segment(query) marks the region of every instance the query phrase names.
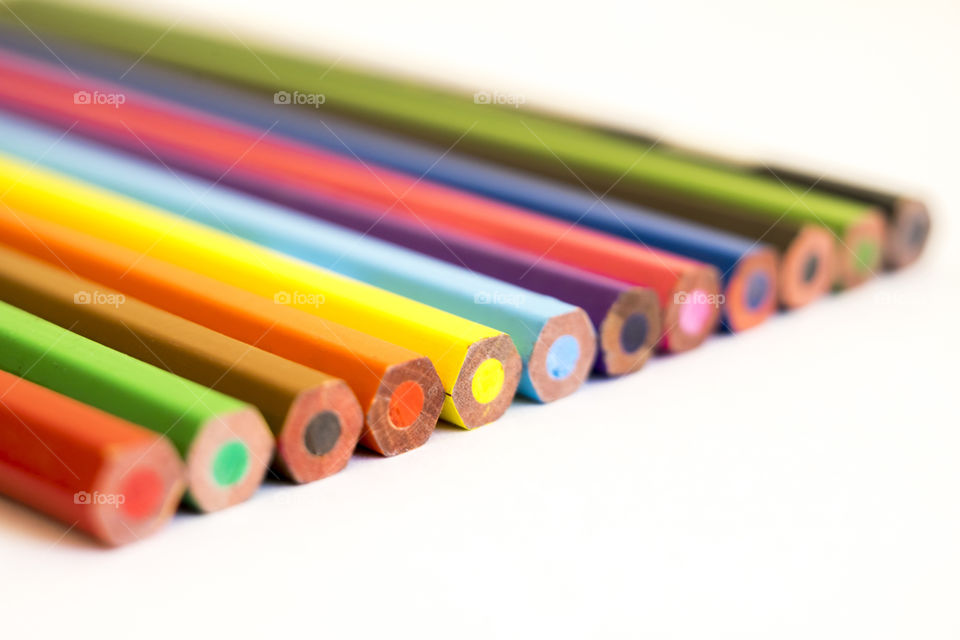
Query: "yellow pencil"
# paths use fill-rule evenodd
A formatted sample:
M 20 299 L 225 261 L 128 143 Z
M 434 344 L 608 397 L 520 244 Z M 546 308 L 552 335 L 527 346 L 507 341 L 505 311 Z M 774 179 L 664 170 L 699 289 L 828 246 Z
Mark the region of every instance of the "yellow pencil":
M 428 356 L 436 367 L 447 393 L 441 418 L 469 429 L 498 419 L 509 405 L 518 386 L 522 361 L 509 336 L 491 328 L 319 268 L 105 190 L 49 171 L 39 169 L 0 154 L 0 191 L 5 205 L 14 211 L 21 211 L 186 268 L 263 296 L 353 328 Z

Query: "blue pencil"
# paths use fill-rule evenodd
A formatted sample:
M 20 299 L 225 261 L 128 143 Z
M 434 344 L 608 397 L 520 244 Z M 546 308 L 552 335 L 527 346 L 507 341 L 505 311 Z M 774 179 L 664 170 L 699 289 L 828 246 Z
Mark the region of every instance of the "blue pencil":
M 519 391 L 532 399 L 547 403 L 570 394 L 578 388 L 589 374 L 596 354 L 596 336 L 588 315 L 579 307 L 357 233 L 187 175 L 177 174 L 143 160 L 19 118 L 0 114 L 0 151 L 165 209 L 182 216 L 259 243 L 298 258 L 497 329 L 510 335 L 525 363 Z
M 736 332 L 762 323 L 776 308 L 778 278 L 791 293 L 803 288 L 797 269 L 778 270 L 777 251 L 765 244 L 611 199 L 598 200 L 589 193 L 564 184 L 423 145 L 392 135 L 362 129 L 321 112 L 307 113 L 290 105 L 274 104 L 271 97 L 142 62 L 133 66 L 113 57 L 74 46 L 57 46 L 57 54 L 79 72 L 89 73 L 149 93 L 335 152 L 513 204 L 632 240 L 717 267 L 722 276 L 725 297 L 723 325 Z M 13 47 L 52 61 L 53 55 L 43 47 L 14 38 Z

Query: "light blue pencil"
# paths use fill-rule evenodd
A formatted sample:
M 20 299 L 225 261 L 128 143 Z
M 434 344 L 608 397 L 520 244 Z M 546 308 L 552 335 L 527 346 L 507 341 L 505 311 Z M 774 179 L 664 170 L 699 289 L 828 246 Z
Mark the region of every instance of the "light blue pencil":
M 197 178 L 175 172 L 132 156 L 21 118 L 0 114 L 0 150 L 24 159 L 258 243 L 306 261 L 505 332 L 511 336 L 525 364 L 519 390 L 525 396 L 545 403 L 575 392 L 589 374 L 596 354 L 596 335 L 587 314 L 578 307 L 337 226 Z

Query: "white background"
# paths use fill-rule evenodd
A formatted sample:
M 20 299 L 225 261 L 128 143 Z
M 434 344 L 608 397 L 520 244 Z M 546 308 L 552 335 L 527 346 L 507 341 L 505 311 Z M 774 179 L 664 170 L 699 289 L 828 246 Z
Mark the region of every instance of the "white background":
M 450 638 L 531 637 L 960 639 L 960 422 L 956 408 L 960 262 L 955 252 L 960 102 L 960 6 L 954 1 L 771 0 L 535 3 L 518 0 L 350 2 L 197 0 L 116 1 L 176 20 L 209 22 L 252 41 L 260 38 L 459 83 L 463 88 L 507 91 L 543 106 L 660 130 L 720 149 L 750 151 L 915 188 L 927 195 L 936 216 L 933 243 L 921 264 L 734 337 L 717 337 L 694 353 L 657 360 L 635 377 L 591 383 L 577 395 L 547 407 L 518 403 L 497 423 L 469 433 L 442 427 L 426 447 L 394 459 L 358 456 L 343 474 L 307 487 L 269 486 L 248 503 L 210 517 L 180 515 L 166 531 L 137 545 L 109 552 L 9 501 L 0 500 L 0 605 L 2 637 L 220 637 L 407 637 Z

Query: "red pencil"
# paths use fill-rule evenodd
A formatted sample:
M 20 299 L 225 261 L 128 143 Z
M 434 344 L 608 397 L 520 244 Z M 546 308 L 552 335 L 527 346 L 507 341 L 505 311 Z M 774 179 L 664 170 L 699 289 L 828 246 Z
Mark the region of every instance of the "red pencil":
M 191 171 L 239 188 L 258 191 L 291 187 L 352 203 L 378 207 L 387 215 L 411 217 L 427 223 L 465 232 L 655 291 L 663 307 L 664 344 L 670 351 L 682 351 L 698 345 L 715 328 L 719 315 L 719 278 L 715 268 L 664 252 L 650 250 L 634 242 L 571 225 L 529 211 L 380 168 L 376 168 L 215 117 L 96 80 L 75 77 L 51 66 L 4 53 L 0 55 L 0 103 L 12 109 L 71 129 L 76 133 L 136 152 L 153 161 Z M 123 95 L 123 100 L 85 100 L 76 98 L 96 94 Z
M 152 533 L 168 521 L 180 501 L 185 485 L 183 463 L 173 446 L 162 436 L 6 372 L 0 370 L 0 492 L 83 531 L 110 545 L 118 545 L 134 541 Z

